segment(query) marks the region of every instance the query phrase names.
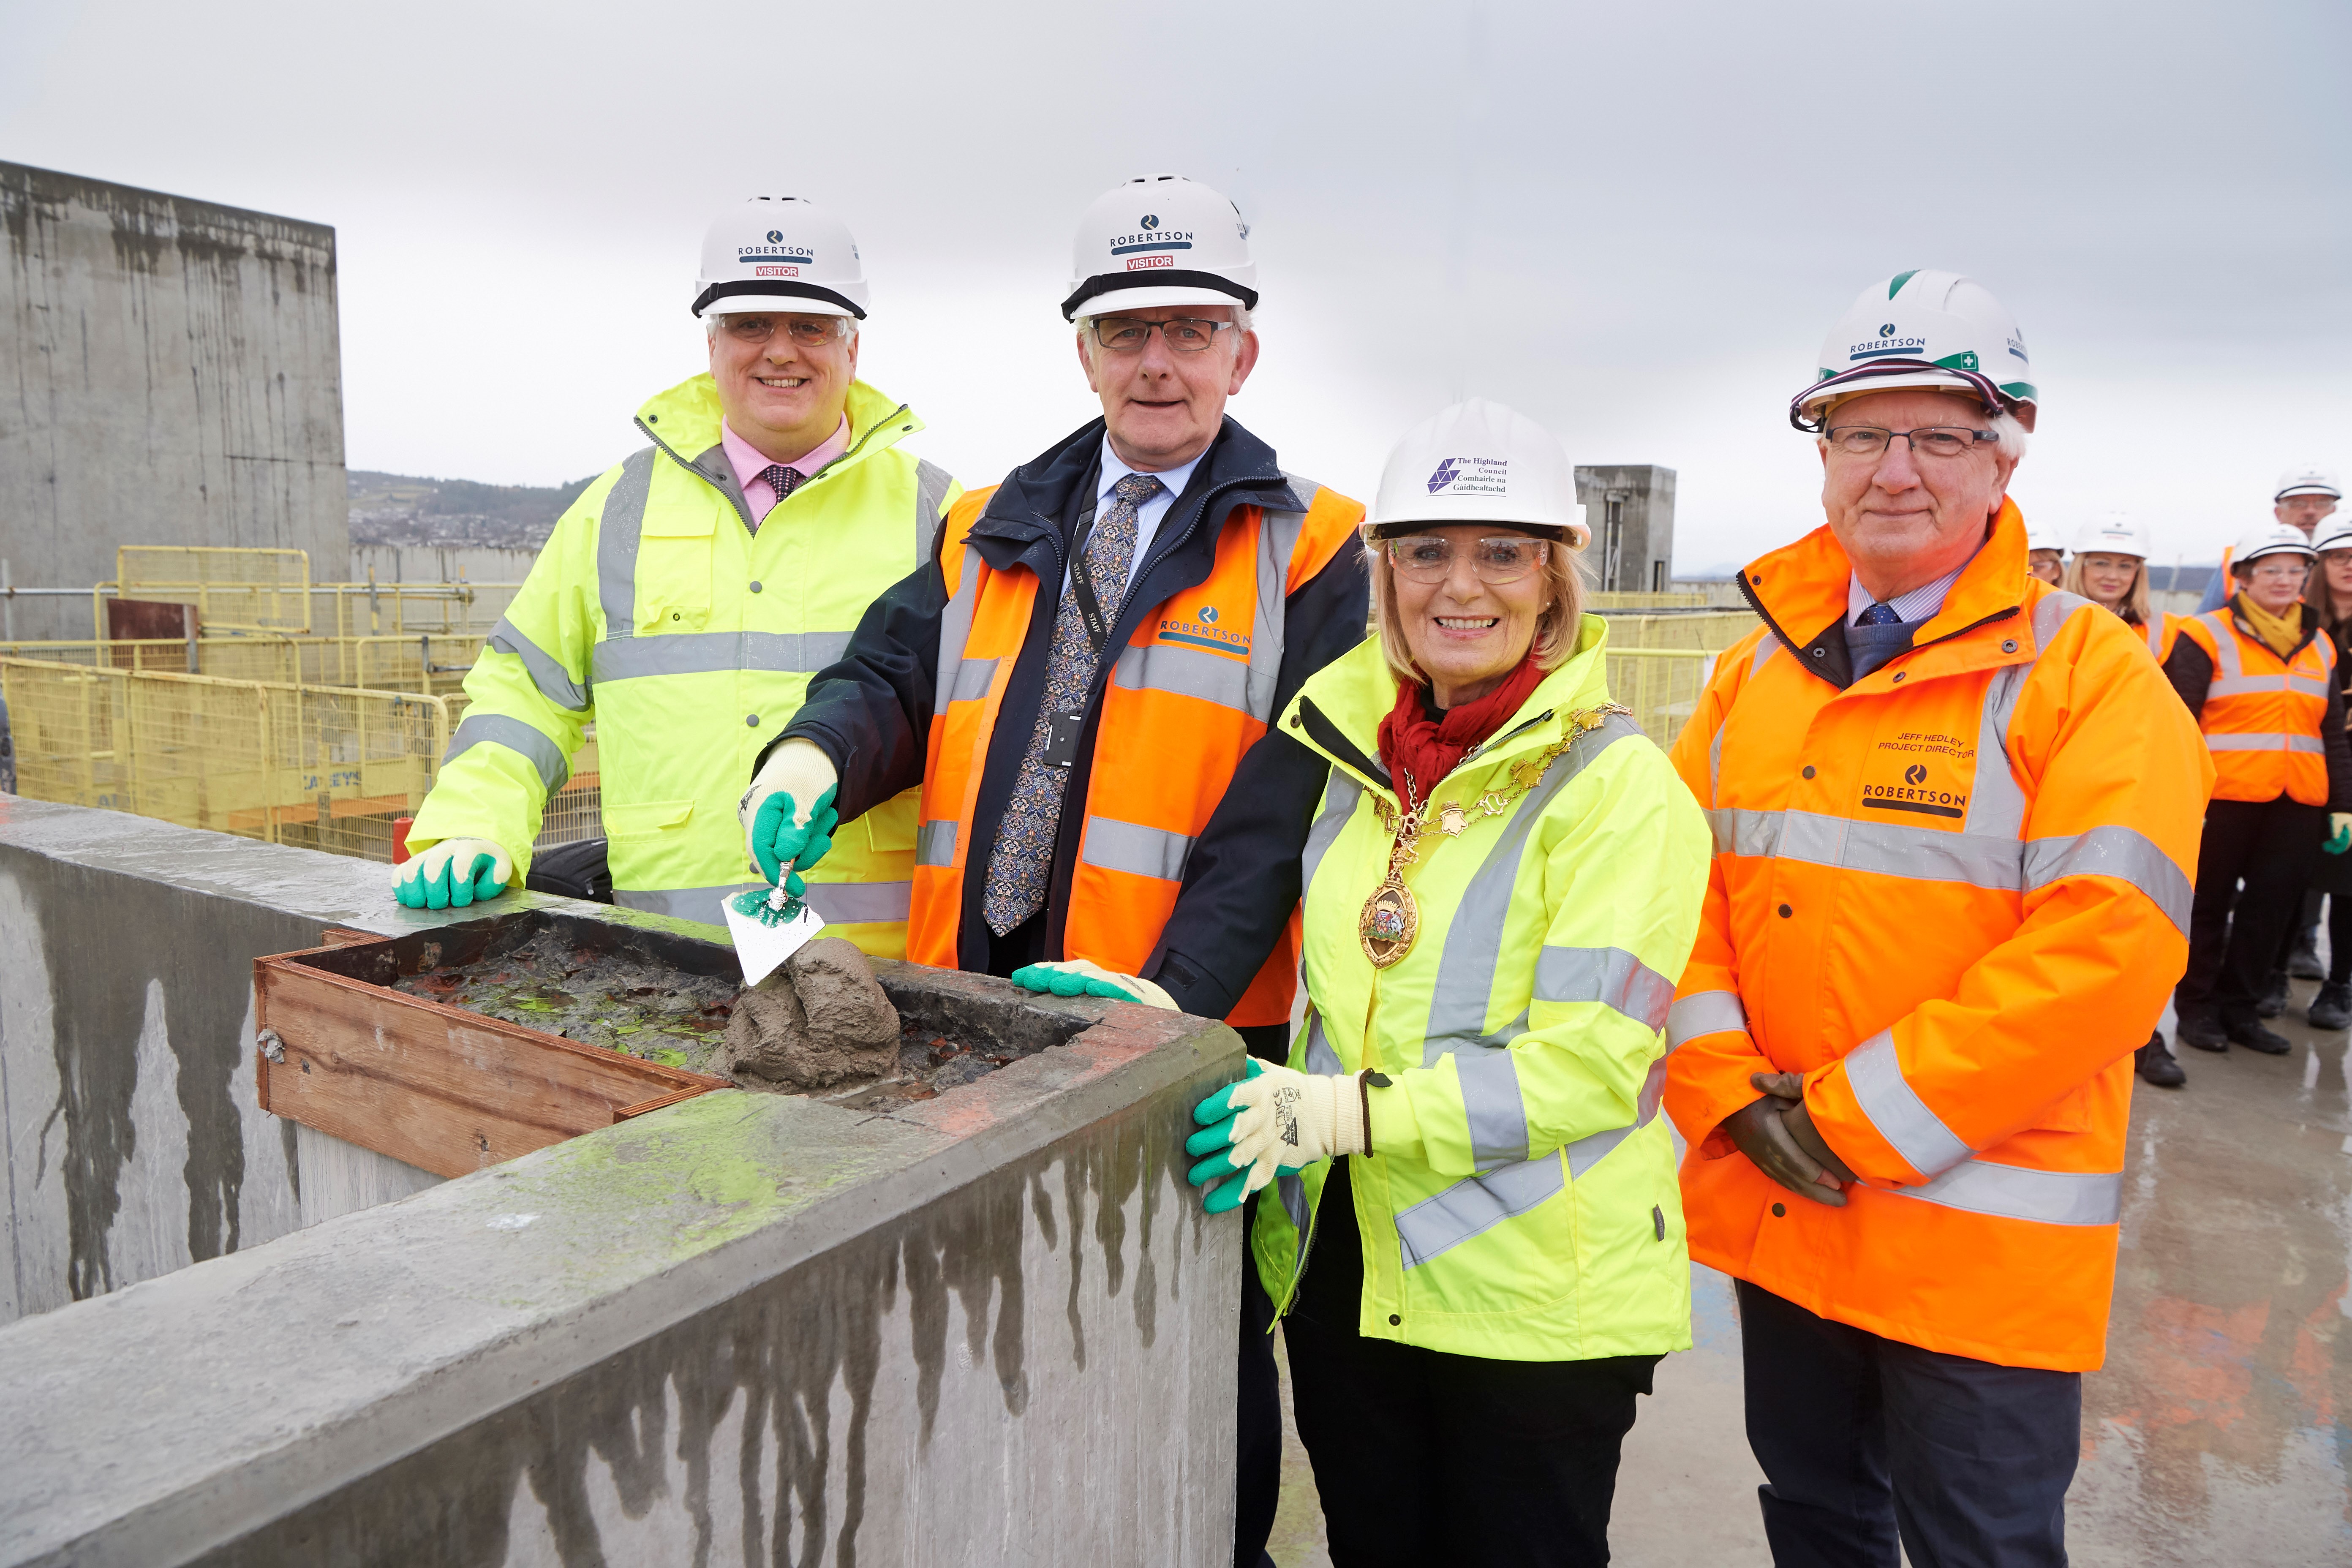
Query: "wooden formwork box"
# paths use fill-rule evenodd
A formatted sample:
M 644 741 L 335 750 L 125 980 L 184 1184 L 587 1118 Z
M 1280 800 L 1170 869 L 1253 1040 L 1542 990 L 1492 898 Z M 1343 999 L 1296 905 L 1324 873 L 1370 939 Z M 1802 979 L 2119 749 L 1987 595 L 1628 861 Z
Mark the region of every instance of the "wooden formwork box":
M 391 989 L 394 980 L 446 965 L 465 965 L 495 958 L 551 927 L 583 946 L 655 960 L 688 973 L 709 973 L 734 962 L 724 948 L 668 933 L 531 910 L 393 938 L 330 929 L 321 947 L 255 960 L 257 1096 L 262 1109 L 446 1178 L 463 1175 L 601 1127 L 731 1085 L 728 1079 L 676 1068 Z

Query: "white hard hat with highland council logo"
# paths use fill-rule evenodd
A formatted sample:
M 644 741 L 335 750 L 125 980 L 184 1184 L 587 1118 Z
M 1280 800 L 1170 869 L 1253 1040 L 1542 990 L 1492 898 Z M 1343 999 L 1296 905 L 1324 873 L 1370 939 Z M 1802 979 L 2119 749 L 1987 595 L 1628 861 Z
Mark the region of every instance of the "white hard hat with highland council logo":
M 1129 179 L 1096 201 L 1080 219 L 1074 246 L 1073 280 L 1061 310 L 1066 320 L 1145 309 L 1193 305 L 1256 306 L 1255 273 L 1247 241 L 1250 230 L 1234 204 L 1215 190 L 1179 174 L 1160 174 Z
M 2111 510 L 2085 523 L 2078 532 L 2074 546 L 2074 553 L 2097 552 L 2132 556 L 2145 561 L 2151 552 L 2147 530 L 2125 512 Z
M 1818 433 L 1835 401 L 1866 393 L 1911 387 L 1973 393 L 1990 412 L 2011 411 L 2029 431 L 2034 426 L 2039 398 L 2023 341 L 2012 318 L 1990 291 L 1971 279 L 1948 271 L 1913 268 L 1867 287 L 1831 331 L 1820 352 L 1814 383 L 1792 398 L 1790 419 L 1798 429 Z
M 1498 404 L 1473 398 L 1445 409 L 1408 432 L 1391 451 L 1365 526 L 1368 538 L 1378 539 L 1422 527 L 1491 523 L 1567 537 L 1580 550 L 1589 540 L 1583 508 L 1577 503 L 1574 468 L 1561 444 L 1537 423 Z
M 2336 476 L 2333 471 L 2311 465 L 2288 468 L 2280 476 L 2273 498 L 2275 503 L 2297 495 L 2318 495 L 2340 500 L 2342 493 Z
M 846 225 L 803 197 L 753 197 L 721 213 L 706 230 L 693 315 L 774 312 L 866 319 L 868 296 L 860 254 Z
M 2240 538 L 2232 549 L 2231 565 L 2233 572 L 2249 568 L 2253 562 L 2264 556 L 2291 553 L 2307 561 L 2315 558 L 2316 552 L 2311 541 L 2299 528 L 2286 524 L 2270 523 L 2254 528 Z

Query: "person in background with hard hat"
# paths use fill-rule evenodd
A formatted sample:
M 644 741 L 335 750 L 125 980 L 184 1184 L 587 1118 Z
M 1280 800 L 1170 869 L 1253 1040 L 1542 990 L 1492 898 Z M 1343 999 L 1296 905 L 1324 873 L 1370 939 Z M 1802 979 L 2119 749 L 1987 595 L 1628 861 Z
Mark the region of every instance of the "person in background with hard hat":
M 2273 516 L 2276 522 L 2295 527 L 2310 539 L 2320 523 L 2335 512 L 2341 497 L 2340 484 L 2335 472 L 2315 465 L 2303 465 L 2282 472 L 2274 489 Z M 2226 604 L 2237 588 L 2232 575 L 2233 548 L 2225 548 L 2219 569 L 2209 582 L 2197 613 L 2210 614 Z
M 2028 529 L 2028 574 L 2053 587 L 2063 585 L 2065 573 L 2063 546 L 2055 529 L 2036 525 Z
M 2326 897 L 2331 960 L 2321 987 L 2305 1012 L 2306 1020 L 2313 1027 L 2337 1032 L 2352 1026 L 2352 837 L 2338 833 L 2324 843 L 2305 893 L 2306 901 L 2316 895 Z M 2316 612 L 2335 656 L 2336 687 L 2352 707 L 2352 520 L 2335 519 L 2315 531 L 2316 567 L 2308 577 L 2304 600 Z
M 2175 994 L 2179 1041 L 2215 1053 L 2234 1043 L 2264 1054 L 2284 1055 L 2292 1042 L 2263 1026 L 2256 1007 L 2322 847 L 2332 837 L 2352 841 L 2352 763 L 2334 643 L 2324 634 L 2321 614 L 2301 599 L 2315 552 L 2302 531 L 2284 523 L 2250 531 L 2233 549 L 2231 571 L 2239 590 L 2225 607 L 2186 620 L 2164 671 L 2203 731 L 2217 779 L 2203 826 L 2187 971 Z
M 1231 1022 L 1265 1060 L 1283 1060 L 1295 988 L 1299 870 L 1295 844 L 1324 785 L 1322 764 L 1301 747 L 1265 745 L 1265 730 L 1310 675 L 1361 641 L 1368 611 L 1357 502 L 1280 469 L 1274 449 L 1224 413 L 1260 354 L 1251 314 L 1259 301 L 1246 226 L 1224 195 L 1180 175 L 1155 175 L 1118 185 L 1088 208 L 1076 235 L 1075 280 L 1062 304 L 1080 365 L 1104 412 L 993 486 L 964 496 L 949 515 L 938 557 L 884 595 L 760 767 L 746 812 L 755 856 L 782 861 L 802 854 L 810 827 L 797 819 L 764 833 L 752 803 L 772 790 L 801 796 L 835 788 L 844 820 L 921 784 L 908 957 L 1061 991 L 1126 996 Z M 1260 1563 L 1280 1486 L 1279 1405 L 1264 1294 L 1244 1282 L 1236 1563 Z M 1255 817 L 1212 853 L 1196 845 L 1222 799 Z
M 585 726 L 594 721 L 615 902 L 718 926 L 724 896 L 754 884 L 734 814 L 745 773 L 797 709 L 812 674 L 839 656 L 874 597 L 929 558 L 941 515 L 961 491 L 948 474 L 898 447 L 921 422 L 856 375 L 867 291 L 856 243 L 841 221 L 800 197 L 757 198 L 725 211 L 709 228 L 693 312 L 706 327 L 709 370 L 649 399 L 635 418 L 647 447 L 598 478 L 562 517 L 465 683 L 471 703 L 409 837 L 421 854 L 394 872 L 403 903 L 437 909 L 493 897 L 527 870 L 546 800 L 562 783 Z M 841 830 L 823 871 L 806 877 L 806 900 L 835 933 L 881 957 L 903 952 L 914 842 L 916 794 L 909 788 L 863 805 L 864 821 Z
M 1373 558 L 1375 635 L 1304 685 L 1277 733 L 1309 749 L 1329 775 L 1320 811 L 1289 852 L 1304 855 L 1306 1020 L 1285 1065 L 1263 1068 L 1202 1102 L 1190 1178 L 1218 1213 L 1277 1178 L 1279 1201 L 1258 1205 L 1252 1244 L 1264 1285 L 1284 1312 L 1297 1426 L 1312 1461 L 1334 1564 L 1602 1564 L 1621 1445 L 1661 1355 L 1689 1345 L 1687 1270 L 1669 1129 L 1656 1116 L 1672 981 L 1688 956 L 1706 882 L 1707 829 L 1661 752 L 1608 700 L 1604 620 L 1584 613 L 1576 554 L 1586 542 L 1569 458 L 1548 432 L 1506 407 L 1474 400 L 1447 409 L 1406 435 L 1389 459 L 1365 538 Z
M 2147 581 L 2146 562 L 2150 549 L 2145 529 L 2124 513 L 2116 510 L 2093 521 L 2078 532 L 2063 587 L 2119 616 L 2143 637 L 2151 654 L 2161 665 L 2178 636 L 2178 617 L 2153 609 Z M 2158 1027 L 2153 1027 L 2147 1043 L 2137 1048 L 2135 1068 L 2140 1079 L 2158 1087 L 2179 1088 L 2187 1079 Z
M 1715 856 L 1700 932 L 1671 1014 L 1665 1105 L 1690 1146 L 1682 1176 L 1692 1256 L 1738 1280 L 1748 1438 L 1768 1479 L 1759 1499 L 1776 1562 L 1894 1564 L 1900 1543 L 1915 1563 L 2063 1564 L 2064 1498 L 2081 1450 L 2081 1373 L 2102 1361 L 2116 1255 L 2133 1054 L 2179 972 L 2210 763 L 2138 636 L 2089 602 L 2027 577 L 2025 525 L 2005 493 L 2037 415 L 2038 395 L 2017 325 L 1984 287 L 1949 272 L 1916 269 L 1870 286 L 1832 329 L 1790 418 L 1818 439 L 1827 526 L 1748 565 L 1739 582 L 1766 625 L 1721 656 L 1672 757 L 1713 820 Z

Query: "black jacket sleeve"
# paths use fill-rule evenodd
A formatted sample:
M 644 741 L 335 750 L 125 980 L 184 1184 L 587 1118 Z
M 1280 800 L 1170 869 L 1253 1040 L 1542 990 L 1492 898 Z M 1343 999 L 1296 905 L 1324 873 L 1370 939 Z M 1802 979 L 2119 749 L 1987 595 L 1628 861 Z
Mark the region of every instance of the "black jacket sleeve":
M 2212 663 L 2200 646 L 2190 637 L 2184 635 L 2176 637 L 2174 649 L 2164 664 L 2164 673 L 2194 718 L 2200 719 L 2212 677 Z
M 1185 1012 L 1221 1018 L 1232 1010 L 1266 960 L 1301 897 L 1301 852 L 1330 770 L 1327 760 L 1274 728 L 1245 752 L 1222 800 L 1189 855 L 1178 901 L 1143 972 L 1170 994 Z M 1287 598 L 1285 619 L 1285 655 L 1278 675 L 1273 711 L 1278 720 L 1307 679 L 1364 640 L 1369 615 L 1369 580 L 1360 542 L 1351 537 L 1323 570 Z
M 2331 691 L 2327 708 L 2322 722 L 2322 740 L 2326 744 L 2331 812 L 2352 811 L 2352 740 L 2347 740 L 2346 698 L 2339 688 Z
M 841 775 L 835 806 L 842 822 L 849 821 L 921 781 L 933 708 L 941 624 L 950 594 L 936 558 L 917 569 L 869 605 L 842 658 L 813 678 L 803 705 L 778 739 L 803 737 L 822 748 Z

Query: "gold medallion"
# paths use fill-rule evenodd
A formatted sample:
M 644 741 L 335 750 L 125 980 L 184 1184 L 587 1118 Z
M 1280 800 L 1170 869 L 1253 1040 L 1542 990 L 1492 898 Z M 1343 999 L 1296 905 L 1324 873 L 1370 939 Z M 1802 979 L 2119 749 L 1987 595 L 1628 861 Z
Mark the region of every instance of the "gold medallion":
M 1417 904 L 1412 894 L 1394 870 L 1365 903 L 1360 921 L 1360 941 L 1363 951 L 1376 970 L 1391 967 L 1408 954 L 1417 935 L 1419 921 Z

